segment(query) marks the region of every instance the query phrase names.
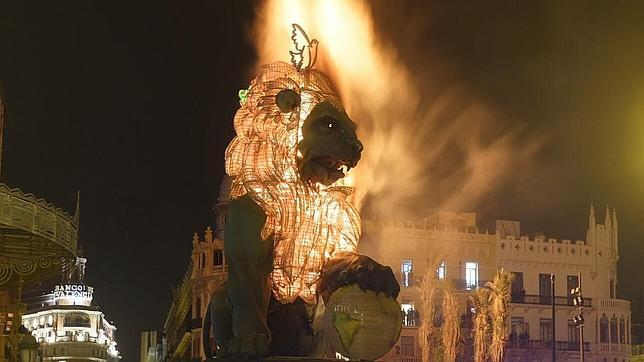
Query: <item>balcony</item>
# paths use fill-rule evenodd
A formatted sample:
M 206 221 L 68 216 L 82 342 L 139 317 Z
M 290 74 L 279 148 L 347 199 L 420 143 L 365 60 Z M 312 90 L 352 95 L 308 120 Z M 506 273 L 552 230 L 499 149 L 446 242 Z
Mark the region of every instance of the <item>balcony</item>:
M 598 305 L 600 309 L 610 309 L 624 311 L 630 311 L 631 309 L 631 305 L 630 301 L 618 299 L 599 299 L 598 301 Z
M 550 350 L 552 347 L 552 341 L 532 340 L 513 340 L 508 342 L 508 349 L 519 349 L 542 350 Z M 555 341 L 555 350 L 560 351 L 580 351 L 580 343 L 577 341 Z M 584 351 L 590 352 L 590 342 L 584 342 Z
M 524 304 L 547 305 L 552 305 L 552 296 L 531 295 L 513 294 L 511 297 L 511 303 Z M 573 299 L 571 298 L 559 296 L 555 296 L 555 305 L 562 306 L 574 306 Z M 584 307 L 592 307 L 592 298 L 584 298 Z
M 482 288 L 486 286 L 487 281 L 482 281 L 482 280 L 474 282 L 473 281 L 469 281 L 465 279 L 453 279 L 453 281 L 454 285 L 457 290 L 473 290 L 478 288 Z

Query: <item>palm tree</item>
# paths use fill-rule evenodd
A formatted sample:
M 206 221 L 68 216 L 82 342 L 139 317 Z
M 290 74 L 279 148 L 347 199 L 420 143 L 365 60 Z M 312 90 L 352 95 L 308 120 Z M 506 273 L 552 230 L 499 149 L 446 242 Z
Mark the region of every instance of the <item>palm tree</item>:
M 485 284 L 491 289 L 491 299 L 490 314 L 492 330 L 491 332 L 490 355 L 492 361 L 501 362 L 504 356 L 509 334 L 508 321 L 508 306 L 511 299 L 510 293 L 511 289 L 512 275 L 502 269 L 497 271 L 492 281 Z
M 418 331 L 420 348 L 423 362 L 428 362 L 432 359 L 434 343 L 433 342 L 437 331 L 434 322 L 436 315 L 436 309 L 435 305 L 436 301 L 438 281 L 436 275 L 436 269 L 438 265 L 437 258 L 430 258 L 427 262 L 427 270 L 423 277 L 419 287 L 422 303 L 420 316 L 421 320 L 421 324 Z
M 451 281 L 442 281 L 441 286 L 443 297 L 442 304 L 443 324 L 441 330 L 441 336 L 444 354 L 444 361 L 453 362 L 456 360 L 456 356 L 459 338 L 460 338 L 460 317 L 458 311 L 458 303 L 453 282 Z
M 490 344 L 491 334 L 490 321 L 491 289 L 487 288 L 477 288 L 470 297 L 470 300 L 474 308 L 475 314 L 473 323 L 474 345 L 474 358 L 476 362 L 484 362 L 487 358 L 489 353 L 488 348 Z

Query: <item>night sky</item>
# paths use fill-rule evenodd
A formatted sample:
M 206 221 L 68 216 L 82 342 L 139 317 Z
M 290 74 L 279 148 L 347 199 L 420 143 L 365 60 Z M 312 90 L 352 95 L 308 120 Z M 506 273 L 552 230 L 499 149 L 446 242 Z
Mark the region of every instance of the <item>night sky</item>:
M 73 212 L 77 190 L 81 191 L 80 241 L 88 260 L 87 280 L 96 287 L 95 300 L 118 327 L 118 342 L 125 361 L 137 361 L 140 331 L 161 328 L 171 297 L 171 286 L 183 277 L 189 258 L 192 234 L 214 224 L 212 209 L 223 172 L 223 151 L 233 135 L 232 117 L 238 105 L 237 90 L 247 86 L 257 57 L 250 37 L 256 4 L 243 1 L 152 1 L 120 2 L 77 1 L 32 3 L 0 1 L 0 77 L 10 118 L 5 123 L 2 180 Z M 641 236 L 644 230 L 644 2 L 596 3 L 567 1 L 474 3 L 442 2 L 435 3 L 379 0 L 373 4 L 375 22 L 384 41 L 395 44 L 401 61 L 436 84 L 459 82 L 504 115 L 503 122 L 520 124 L 529 136 L 540 136 L 545 142 L 528 167 L 512 170 L 523 177 L 509 178 L 486 197 L 480 219 L 521 219 L 523 233 L 542 231 L 554 238 L 584 239 L 589 202 L 594 201 L 601 223 L 606 203 L 617 208 L 620 230 L 620 273 L 619 296 L 633 300 L 634 322 L 643 323 L 641 305 L 644 250 Z M 526 202 L 525 192 L 542 202 Z M 426 69 L 440 69 L 440 74 L 426 74 Z M 442 87 L 430 87 L 429 95 Z

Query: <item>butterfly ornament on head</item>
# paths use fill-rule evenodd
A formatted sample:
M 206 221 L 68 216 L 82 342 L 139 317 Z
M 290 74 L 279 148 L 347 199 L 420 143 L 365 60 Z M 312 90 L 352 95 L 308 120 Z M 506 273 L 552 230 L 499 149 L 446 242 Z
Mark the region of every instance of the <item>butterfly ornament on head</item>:
M 317 54 L 317 48 L 319 43 L 317 39 L 310 39 L 301 26 L 297 24 L 292 24 L 291 40 L 292 40 L 291 48 L 289 51 L 291 58 L 291 62 L 296 69 L 301 72 L 312 68 L 316 62 Z

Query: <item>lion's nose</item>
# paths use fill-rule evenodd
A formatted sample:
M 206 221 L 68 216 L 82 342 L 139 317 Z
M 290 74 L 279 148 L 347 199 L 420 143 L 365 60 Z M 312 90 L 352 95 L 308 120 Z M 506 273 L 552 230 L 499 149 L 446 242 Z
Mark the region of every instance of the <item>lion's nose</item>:
M 360 141 L 356 140 L 357 141 L 353 144 L 353 148 L 356 152 L 361 153 L 363 151 L 364 147 L 362 143 Z

